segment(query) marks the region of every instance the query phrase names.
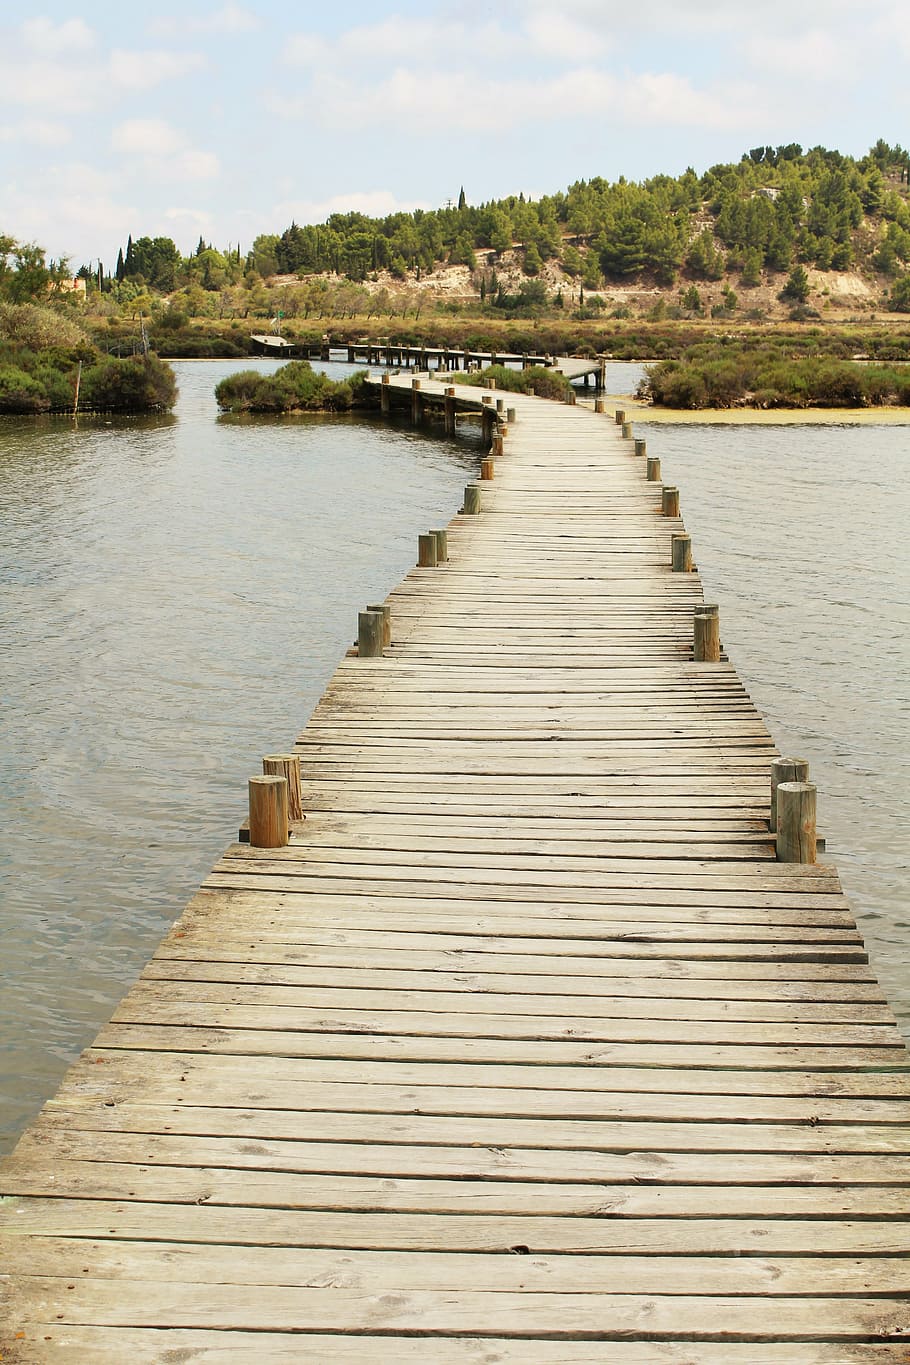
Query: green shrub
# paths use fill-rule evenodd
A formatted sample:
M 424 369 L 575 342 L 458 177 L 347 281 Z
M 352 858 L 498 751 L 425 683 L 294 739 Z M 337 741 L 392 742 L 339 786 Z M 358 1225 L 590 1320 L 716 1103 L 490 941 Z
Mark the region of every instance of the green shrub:
M 111 357 L 104 358 L 83 372 L 79 406 L 96 410 L 142 411 L 169 409 L 176 399 L 176 383 L 170 367 L 154 355 L 119 359 Z
M 347 411 L 354 407 L 371 406 L 375 400 L 364 384 L 365 376 L 361 371 L 342 381 L 332 381 L 324 373 L 314 371 L 307 361 L 291 361 L 269 376 L 253 370 L 242 371 L 221 381 L 215 389 L 216 400 L 222 409 L 239 412 Z
M 495 381 L 497 389 L 526 393 L 532 388 L 538 396 L 564 402 L 571 390 L 570 381 L 558 371 L 544 366 L 531 366 L 523 370 L 513 370 L 501 365 L 492 365 L 481 371 L 470 373 L 459 372 L 452 376 L 458 383 L 477 386 L 484 385 L 489 378 Z

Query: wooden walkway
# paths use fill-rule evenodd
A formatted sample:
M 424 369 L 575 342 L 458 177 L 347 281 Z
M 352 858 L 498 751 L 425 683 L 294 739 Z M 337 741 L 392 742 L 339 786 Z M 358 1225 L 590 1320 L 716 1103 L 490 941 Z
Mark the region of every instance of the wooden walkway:
M 382 659 L 344 659 L 300 740 L 307 817 L 285 850 L 230 846 L 135 986 L 0 1170 L 0 1359 L 8 1362 L 342 1362 L 399 1365 L 780 1365 L 910 1361 L 907 1056 L 831 866 L 778 865 L 767 832 L 769 761 L 777 752 L 731 665 L 691 662 L 691 610 L 702 595 L 698 575 L 669 572 L 671 521 L 659 515 L 659 491 L 608 417 L 510 394 L 518 413 L 478 515 L 453 520 L 446 566 L 413 570 L 392 596 L 395 640 Z

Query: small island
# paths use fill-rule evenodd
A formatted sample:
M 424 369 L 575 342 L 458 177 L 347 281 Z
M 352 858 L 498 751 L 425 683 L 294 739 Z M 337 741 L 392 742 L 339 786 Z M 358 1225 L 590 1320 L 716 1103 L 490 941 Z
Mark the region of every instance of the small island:
M 254 370 L 245 370 L 227 377 L 216 386 L 215 395 L 220 409 L 235 413 L 267 413 L 340 412 L 377 407 L 377 400 L 364 382 L 365 373 L 358 372 L 341 381 L 332 380 L 322 373 L 313 370 L 306 360 L 291 361 L 270 375 Z

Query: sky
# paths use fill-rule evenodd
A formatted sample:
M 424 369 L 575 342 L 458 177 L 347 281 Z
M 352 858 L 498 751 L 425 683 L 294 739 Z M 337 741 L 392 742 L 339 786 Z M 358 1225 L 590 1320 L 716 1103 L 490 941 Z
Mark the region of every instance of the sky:
M 128 236 L 169 236 L 187 254 L 199 240 L 248 250 L 255 236 L 353 209 L 372 214 L 441 206 L 464 190 L 471 204 L 522 191 L 533 198 L 594 176 L 634 180 L 737 160 L 750 146 L 796 142 L 861 155 L 879 138 L 910 146 L 910 7 L 905 0 L 749 0 L 620 0 L 526 0 L 319 4 L 249 0 L 245 3 L 46 3 L 33 10 L 0 0 L 0 232 L 42 245 L 51 257 L 112 268 Z

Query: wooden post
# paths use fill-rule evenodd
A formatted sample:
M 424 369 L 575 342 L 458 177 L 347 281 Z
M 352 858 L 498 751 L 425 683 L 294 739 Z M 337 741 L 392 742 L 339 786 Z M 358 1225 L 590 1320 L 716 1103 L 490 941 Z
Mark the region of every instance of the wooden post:
M 419 534 L 418 541 L 418 567 L 437 567 L 437 543 L 435 534 L 431 533 Z
M 495 403 L 496 413 L 502 413 L 505 408 L 505 402 L 502 398 L 497 398 Z
M 660 482 L 661 476 L 660 458 L 648 456 L 646 466 L 646 476 L 648 481 L 656 482 Z
M 567 405 L 576 405 L 576 395 L 574 389 L 570 389 L 567 393 L 565 400 Z
M 486 387 L 491 390 L 495 390 L 497 386 L 495 378 L 486 378 Z
M 693 617 L 693 657 L 695 662 L 720 662 L 719 614 L 696 611 Z
M 360 658 L 381 656 L 383 647 L 383 612 L 370 609 L 359 612 L 358 617 L 358 654 Z
M 476 484 L 468 484 L 465 489 L 463 512 L 468 515 L 475 515 L 481 513 L 481 494 L 480 487 Z
M 495 416 L 493 412 L 489 407 L 482 410 L 482 441 L 487 446 L 491 445 L 495 420 Z
M 384 648 L 391 644 L 392 631 L 391 620 L 391 608 L 389 604 L 385 603 L 378 604 L 368 604 L 366 610 L 372 612 L 381 612 L 383 617 L 382 639 Z
M 536 396 L 536 391 L 533 385 L 528 387 L 526 390 L 527 395 L 532 397 Z
M 501 432 L 497 432 L 492 438 L 490 454 L 493 456 L 501 456 L 503 453 L 503 438 Z
M 671 538 L 671 563 L 673 572 L 691 572 L 691 537 L 687 534 L 674 534 Z
M 511 425 L 515 423 L 517 415 L 515 407 L 508 407 L 506 415 L 508 424 Z
M 679 491 L 678 487 L 672 486 L 664 486 L 662 491 L 661 510 L 661 514 L 670 517 L 678 517 L 680 508 Z
M 455 400 L 453 396 L 449 396 L 448 391 L 444 399 L 444 421 L 446 434 L 452 436 L 456 435 L 456 415 Z
M 411 408 L 412 423 L 416 425 L 420 419 L 421 409 L 420 405 L 421 401 L 420 391 L 421 383 L 419 379 L 414 378 L 411 383 L 412 391 L 412 410 Z
M 808 783 L 809 766 L 808 761 L 802 758 L 782 757 L 771 762 L 769 830 L 775 832 L 778 826 L 778 789 L 782 783 Z
M 286 777 L 269 775 L 249 778 L 249 833 L 251 846 L 261 848 L 279 848 L 288 845 L 288 785 Z
M 437 563 L 440 564 L 447 562 L 448 558 L 447 545 L 447 529 L 438 529 L 431 532 L 434 536 L 436 540 L 437 550 Z
M 634 439 L 634 455 L 641 457 L 646 457 L 647 449 L 647 445 L 646 440 L 638 438 Z
M 382 377 L 380 391 L 381 414 L 388 415 L 390 411 L 390 377 L 388 373 L 384 373 Z
M 625 421 L 625 410 L 621 409 L 617 409 L 615 412 L 615 420 L 616 424 L 621 426 Z
M 492 457 L 487 457 L 481 460 L 481 467 L 480 478 L 483 480 L 492 480 L 494 477 L 494 461 Z
M 302 807 L 300 768 L 300 759 L 298 754 L 274 754 L 265 756 L 262 761 L 263 775 L 285 777 L 287 784 L 288 815 L 291 822 L 305 819 Z
M 625 439 L 633 439 L 633 430 L 631 422 L 623 421 L 621 425 L 622 437 Z
M 595 398 L 594 410 L 596 414 L 605 414 L 605 400 L 602 398 Z
M 779 783 L 777 790 L 777 861 L 789 863 L 814 864 L 817 859 L 816 810 L 817 804 L 817 790 L 814 783 L 794 781 Z

